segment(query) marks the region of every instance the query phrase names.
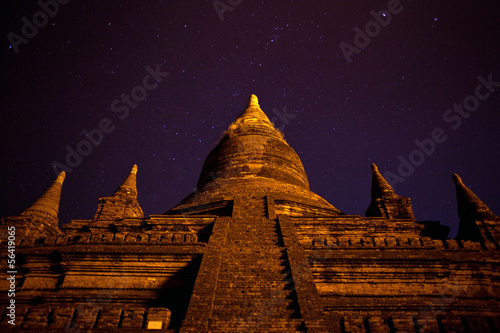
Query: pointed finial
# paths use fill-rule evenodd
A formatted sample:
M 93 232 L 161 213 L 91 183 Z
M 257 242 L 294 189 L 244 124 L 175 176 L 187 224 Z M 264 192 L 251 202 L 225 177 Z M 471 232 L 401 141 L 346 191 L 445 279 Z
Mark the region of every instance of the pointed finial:
M 458 174 L 454 173 L 453 172 L 452 178 L 456 186 L 457 185 L 464 185 L 462 180 L 461 179 Z
M 47 215 L 57 220 L 58 216 L 59 207 L 62 185 L 65 179 L 66 174 L 63 170 L 54 182 L 40 198 L 30 207 L 24 211 L 21 215 L 26 216 L 39 216 L 43 217 Z
M 390 195 L 391 196 L 396 194 L 391 186 L 380 173 L 377 167 L 373 162 L 371 166 L 372 170 L 372 183 L 371 194 L 372 198 L 380 198 L 384 196 Z
M 462 219 L 481 219 L 496 218 L 495 214 L 493 214 L 487 205 L 469 188 L 465 185 L 460 177 L 456 173 L 452 176 L 456 189 L 456 193 L 458 208 L 459 217 Z
M 116 191 L 114 195 L 114 196 L 119 195 L 132 195 L 136 199 L 138 194 L 136 184 L 136 179 L 137 171 L 138 169 L 136 164 L 134 164 L 128 176 Z
M 64 181 L 66 176 L 66 172 L 64 171 L 60 172 L 60 173 L 56 179 L 56 182 L 60 184 L 63 184 Z
M 452 176 L 453 181 L 456 186 L 464 187 L 468 189 L 465 185 L 462 180 L 458 174 L 454 173 Z
M 138 168 L 136 164 L 134 164 L 132 168 L 131 173 L 137 174 L 137 172 Z
M 260 107 L 259 104 L 258 99 L 256 95 L 252 94 L 249 99 L 248 107 Z
M 239 129 L 243 132 L 247 133 L 250 127 L 255 129 L 259 128 L 269 132 L 270 131 L 276 131 L 276 135 L 282 136 L 274 127 L 267 116 L 262 110 L 259 105 L 257 96 L 252 94 L 249 99 L 248 104 L 246 108 L 229 127 L 225 134 L 227 134 L 230 136 L 234 135 Z

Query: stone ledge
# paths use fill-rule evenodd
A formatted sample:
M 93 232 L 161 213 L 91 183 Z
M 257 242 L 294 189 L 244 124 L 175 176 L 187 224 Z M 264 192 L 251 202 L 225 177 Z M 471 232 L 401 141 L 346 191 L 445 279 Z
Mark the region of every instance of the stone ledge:
M 38 238 L 24 238 L 18 246 L 20 248 L 46 246 L 56 246 L 82 244 L 97 244 L 130 245 L 153 244 L 157 245 L 178 244 L 190 244 L 194 245 L 207 244 L 203 242 L 199 242 L 196 234 L 187 232 L 185 233 L 180 232 L 178 233 L 93 233 L 87 233 L 76 235 L 53 236 Z M 5 246 L 8 242 L 3 242 L 0 247 Z

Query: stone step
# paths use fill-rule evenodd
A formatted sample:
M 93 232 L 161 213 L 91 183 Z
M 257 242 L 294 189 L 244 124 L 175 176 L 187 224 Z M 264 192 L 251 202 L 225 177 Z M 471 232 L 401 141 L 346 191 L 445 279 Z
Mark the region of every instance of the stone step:
M 220 274 L 223 274 L 227 272 L 232 272 L 236 273 L 240 272 L 249 273 L 256 273 L 252 275 L 260 274 L 261 276 L 273 274 L 274 275 L 280 276 L 284 274 L 290 274 L 291 270 L 287 267 L 280 264 L 274 263 L 255 263 L 253 264 L 249 263 L 245 265 L 233 263 L 226 266 L 221 270 Z
M 276 271 L 280 271 L 287 270 L 288 267 L 284 265 L 281 259 L 273 259 L 251 258 L 245 257 L 247 258 L 239 258 L 232 261 L 232 262 L 223 260 L 222 265 L 227 264 L 224 266 L 224 271 L 227 267 L 227 270 L 241 270 L 250 271 L 253 269 L 260 269 L 258 270 L 267 269 L 271 269 Z
M 224 248 L 232 250 L 226 254 L 230 255 L 232 259 L 241 255 L 247 255 L 251 254 L 258 255 L 264 255 L 270 258 L 285 258 L 283 252 L 284 251 L 282 247 L 279 247 L 274 244 L 265 244 L 259 243 L 259 246 L 257 247 L 253 244 L 245 243 L 233 242 L 227 244 Z
M 250 237 L 232 238 L 230 237 L 226 243 L 229 245 L 238 244 L 241 246 L 245 247 L 249 245 L 254 247 L 256 242 L 264 246 L 271 245 L 275 245 L 279 243 L 280 241 L 279 237 L 272 237 L 256 236 L 254 237 Z
M 225 283 L 234 281 L 235 282 L 243 282 L 247 283 L 250 282 L 247 286 L 258 285 L 257 282 L 261 281 L 265 281 L 275 283 L 282 283 L 286 284 L 292 282 L 292 279 L 289 274 L 285 273 L 281 273 L 281 274 L 273 272 L 274 273 L 259 272 L 261 273 L 256 272 L 236 271 L 229 271 L 225 272 L 221 272 L 218 278 L 218 280 Z M 256 284 L 250 284 L 253 280 Z
M 227 290 L 239 290 L 240 293 L 246 295 L 251 295 L 255 293 L 267 291 L 271 291 L 276 293 L 281 291 L 283 295 L 287 295 L 293 291 L 293 283 L 284 283 L 277 281 L 265 284 L 265 287 L 261 284 L 259 282 L 251 283 L 253 281 L 246 281 L 230 281 L 218 283 L 217 288 L 219 294 Z
M 217 286 L 218 289 L 235 288 L 243 289 L 251 291 L 257 290 L 261 290 L 263 285 L 258 282 L 266 281 L 266 288 L 271 290 L 278 289 L 282 290 L 287 291 L 291 289 L 293 285 L 293 281 L 285 281 L 277 279 L 268 279 L 256 281 L 255 279 L 235 279 L 227 278 L 223 280 L 219 279 Z
M 221 264 L 225 264 L 224 268 L 225 267 L 248 267 L 250 266 L 255 267 L 261 265 L 265 265 L 265 267 L 271 267 L 274 269 L 279 269 L 280 267 L 284 268 L 288 268 L 288 263 L 284 259 L 274 258 L 264 258 L 256 256 L 255 258 L 250 255 L 241 255 L 230 259 L 222 259 Z
M 217 318 L 210 323 L 209 330 L 211 332 L 288 332 L 286 333 L 295 332 L 306 332 L 304 325 L 303 320 L 299 318 L 295 319 L 289 318 L 273 318 L 269 320 L 255 315 L 244 318 L 236 318 L 226 319 L 228 318 L 221 319 Z
M 237 302 L 214 303 L 213 307 L 213 311 L 218 313 L 227 317 L 235 317 L 236 315 L 240 316 L 241 314 L 250 315 L 255 312 L 261 315 L 269 317 L 286 318 L 291 318 L 296 317 L 295 315 L 299 313 L 296 309 L 294 303 L 277 298 L 278 299 L 254 300 L 250 302 L 237 303 Z M 232 304 L 232 308 L 228 307 Z
M 280 304 L 268 303 L 257 303 L 259 304 L 252 304 L 245 306 L 236 306 L 232 308 L 228 308 L 228 306 L 224 304 L 214 304 L 213 310 L 212 314 L 219 318 L 227 317 L 225 318 L 241 317 L 245 317 L 253 315 L 259 315 L 268 317 L 281 318 L 297 318 L 297 311 L 293 308 L 285 307 Z M 263 306 L 259 305 L 263 304 Z
M 288 306 L 295 305 L 295 294 L 291 292 L 289 294 L 285 291 L 279 289 L 259 291 L 255 292 L 243 293 L 238 289 L 227 289 L 225 290 L 221 290 L 221 293 L 217 293 L 216 302 L 227 304 L 242 304 L 271 301 Z

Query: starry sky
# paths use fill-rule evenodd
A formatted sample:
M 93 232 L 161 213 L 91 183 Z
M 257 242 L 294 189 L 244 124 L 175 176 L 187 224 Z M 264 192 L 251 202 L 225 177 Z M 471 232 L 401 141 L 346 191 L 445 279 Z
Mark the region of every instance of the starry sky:
M 46 16 L 37 2 L 6 0 L 1 3 L 1 119 L 0 216 L 17 215 L 30 206 L 54 181 L 53 161 L 66 165 L 67 147 L 86 153 L 67 175 L 63 188 L 59 218 L 61 223 L 94 217 L 99 197 L 111 196 L 136 162 L 138 166 L 138 199 L 146 215 L 165 213 L 195 188 L 204 160 L 229 125 L 244 109 L 251 93 L 258 95 L 261 107 L 302 159 L 312 190 L 347 214 L 363 215 L 370 202 L 371 163 L 376 163 L 383 174 L 399 175 L 404 182 L 393 183 L 397 194 L 411 197 L 417 220 L 437 220 L 451 227 L 453 237 L 458 227 L 454 186 L 450 175 L 455 172 L 495 213 L 500 214 L 499 131 L 500 109 L 500 83 L 500 1 L 357 1 L 241 0 L 201 1 L 73 1 L 46 8 Z M 79 144 L 101 127 L 106 130 L 98 145 Z M 400 169 L 401 159 L 419 164 L 411 171 Z M 475 97 L 477 86 L 484 82 L 490 87 L 479 88 L 480 100 Z M 466 103 L 471 111 L 455 109 Z M 29 30 L 35 20 L 40 27 Z M 156 72 L 156 83 L 149 72 Z

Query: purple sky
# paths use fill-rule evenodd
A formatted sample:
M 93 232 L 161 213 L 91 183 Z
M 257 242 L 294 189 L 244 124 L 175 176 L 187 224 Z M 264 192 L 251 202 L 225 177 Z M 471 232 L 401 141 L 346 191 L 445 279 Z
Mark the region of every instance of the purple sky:
M 245 107 L 250 93 L 258 95 L 262 109 L 284 132 L 288 142 L 298 153 L 309 177 L 311 189 L 347 214 L 363 215 L 370 201 L 371 162 L 376 163 L 382 173 L 398 174 L 399 156 L 419 164 L 395 186 L 397 194 L 411 197 L 417 220 L 438 220 L 451 227 L 454 236 L 458 223 L 452 173 L 456 172 L 495 213 L 500 213 L 500 199 L 498 195 L 500 155 L 499 150 L 500 90 L 490 83 L 492 93 L 478 77 L 500 83 L 500 3 L 496 1 L 402 1 L 397 6 L 394 1 L 219 1 L 237 4 L 218 14 L 212 1 L 72 1 L 59 7 L 49 6 L 51 17 L 37 13 L 42 9 L 36 2 L 2 1 L 1 87 L 1 216 L 17 215 L 32 204 L 54 180 L 53 160 L 66 165 L 67 146 L 75 150 L 85 137 L 81 130 L 91 131 L 101 126 L 112 133 L 104 133 L 100 143 L 72 169 L 64 183 L 59 220 L 92 219 L 100 197 L 111 195 L 127 175 L 134 162 L 138 164 L 138 199 L 146 215 L 164 213 L 194 189 L 204 160 L 228 126 Z M 418 154 L 415 139 L 428 144 L 434 130 L 437 135 L 434 150 Z M 41 24 L 36 34 L 26 26 L 23 39 L 23 26 L 35 20 Z M 157 69 L 170 74 L 157 77 L 159 84 L 146 75 Z M 148 97 L 138 102 L 122 100 L 121 94 L 134 96 L 140 100 L 145 91 Z M 368 27 L 369 42 L 356 34 Z M 380 13 L 381 26 L 370 12 L 390 9 Z M 344 55 L 341 47 L 357 51 Z M 90 148 L 82 143 L 80 151 Z M 458 106 L 467 103 L 460 112 Z

